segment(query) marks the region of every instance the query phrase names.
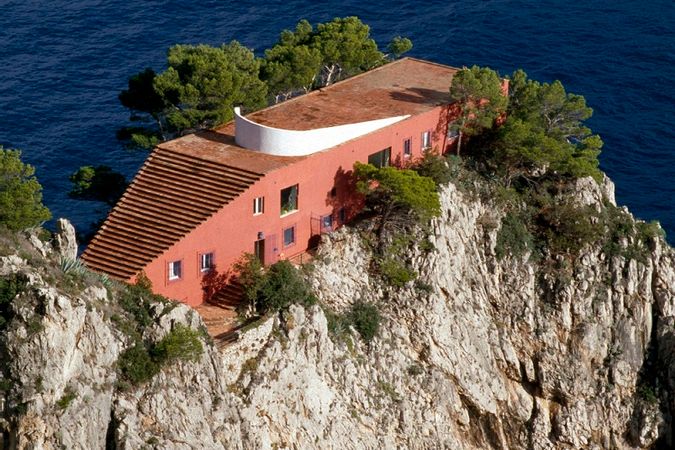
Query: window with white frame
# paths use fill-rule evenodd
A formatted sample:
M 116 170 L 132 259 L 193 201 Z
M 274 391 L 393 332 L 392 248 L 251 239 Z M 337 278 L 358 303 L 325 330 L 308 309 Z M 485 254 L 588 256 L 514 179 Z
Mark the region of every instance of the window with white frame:
M 404 140 L 403 145 L 403 156 L 406 157 L 410 157 L 412 154 L 412 139 L 408 138 Z
M 215 267 L 214 260 L 214 254 L 211 252 L 207 253 L 200 254 L 200 270 L 201 272 L 205 272 L 209 271 Z
M 281 210 L 281 215 L 285 215 L 298 209 L 298 186 L 297 184 L 281 190 L 280 194 Z
M 295 226 L 293 226 L 283 230 L 283 239 L 284 247 L 292 246 L 295 242 Z
M 180 279 L 182 275 L 182 261 L 178 260 L 180 261 L 177 261 L 169 262 L 168 267 L 168 279 L 171 281 Z
M 431 148 L 431 131 L 425 131 L 422 133 L 421 140 L 422 143 L 421 148 L 424 150 Z
M 259 215 L 264 213 L 264 197 L 258 197 L 254 199 L 253 204 L 253 214 L 255 215 Z

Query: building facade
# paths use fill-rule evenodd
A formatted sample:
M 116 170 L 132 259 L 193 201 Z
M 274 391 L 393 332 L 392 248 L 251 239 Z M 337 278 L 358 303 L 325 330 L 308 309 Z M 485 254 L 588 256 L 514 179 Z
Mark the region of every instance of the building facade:
M 205 283 L 216 273 L 223 273 L 246 252 L 255 254 L 267 265 L 302 254 L 316 245 L 321 234 L 332 231 L 353 218 L 363 206 L 362 197 L 355 193 L 350 174 L 356 161 L 378 165 L 404 165 L 420 157 L 427 148 L 443 152 L 448 148 L 448 124 L 455 114 L 448 98 L 449 86 L 456 69 L 420 60 L 405 58 L 333 85 L 246 116 L 236 110 L 234 121 L 219 128 L 182 137 L 159 145 L 149 157 L 82 256 L 87 266 L 131 283 L 143 271 L 151 281 L 155 292 L 195 306 L 206 300 Z

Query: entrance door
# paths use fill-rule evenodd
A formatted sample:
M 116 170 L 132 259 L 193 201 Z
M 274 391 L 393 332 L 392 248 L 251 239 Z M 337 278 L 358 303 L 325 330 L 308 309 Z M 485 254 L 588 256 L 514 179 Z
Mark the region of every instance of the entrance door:
M 263 249 L 264 259 L 262 257 L 261 260 L 266 265 L 270 265 L 275 263 L 278 259 L 279 250 L 277 247 L 277 237 L 274 233 L 266 236 Z
M 261 239 L 254 242 L 254 253 L 255 257 L 259 260 L 262 265 L 265 265 L 265 239 Z

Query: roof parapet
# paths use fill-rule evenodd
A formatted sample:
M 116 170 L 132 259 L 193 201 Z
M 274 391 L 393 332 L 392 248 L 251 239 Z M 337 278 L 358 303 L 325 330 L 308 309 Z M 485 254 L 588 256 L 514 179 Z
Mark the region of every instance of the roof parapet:
M 256 123 L 244 117 L 239 107 L 234 107 L 235 121 L 235 140 L 238 145 L 247 149 L 263 153 L 281 156 L 303 156 L 334 147 L 340 144 L 388 126 L 392 124 L 408 118 L 411 115 L 404 115 L 350 124 L 301 131 L 276 128 Z

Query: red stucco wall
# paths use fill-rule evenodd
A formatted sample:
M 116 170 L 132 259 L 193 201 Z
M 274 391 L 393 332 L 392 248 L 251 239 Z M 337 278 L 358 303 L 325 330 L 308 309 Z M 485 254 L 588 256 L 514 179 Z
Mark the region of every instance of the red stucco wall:
M 318 220 L 321 215 L 333 214 L 334 227 L 338 225 L 338 210 L 344 206 L 347 213 L 347 221 L 363 206 L 344 176 L 352 169 L 355 161 L 367 162 L 369 155 L 391 146 L 392 165 L 403 160 L 403 141 L 412 137 L 412 160 L 422 155 L 421 145 L 422 133 L 427 130 L 432 131 L 432 147 L 445 152 L 447 129 L 448 107 L 439 107 L 431 111 L 413 117 L 328 150 L 314 154 L 296 163 L 269 173 L 245 192 L 191 232 L 145 268 L 145 272 L 153 284 L 154 292 L 196 306 L 204 301 L 202 286 L 203 273 L 199 271 L 199 254 L 214 252 L 217 272 L 224 272 L 245 252 L 252 253 L 260 232 L 267 240 L 276 235 L 276 249 L 274 257 L 289 258 L 306 251 L 313 231 L 318 232 Z M 295 184 L 299 185 L 298 210 L 280 218 L 280 190 Z M 168 263 L 182 259 L 182 278 L 174 281 L 168 281 Z M 282 242 L 284 229 L 296 225 L 296 244 L 284 248 Z M 261 196 L 265 196 L 265 210 L 263 215 L 253 215 L 253 199 Z M 331 196 L 332 187 L 336 187 L 336 197 Z

